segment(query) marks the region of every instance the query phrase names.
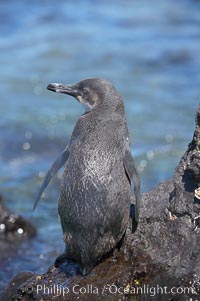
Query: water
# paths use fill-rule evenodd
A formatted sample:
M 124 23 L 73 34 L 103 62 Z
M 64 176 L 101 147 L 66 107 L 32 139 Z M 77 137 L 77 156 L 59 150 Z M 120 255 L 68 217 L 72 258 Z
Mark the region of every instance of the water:
M 64 249 L 61 230 L 57 217 L 57 200 L 59 189 L 59 177 L 54 179 L 46 194 L 45 199 L 33 213 L 32 207 L 43 176 L 53 161 L 66 145 L 76 121 L 82 112 L 80 105 L 71 98 L 46 91 L 47 84 L 51 82 L 61 82 L 74 83 L 83 78 L 95 76 L 108 78 L 114 83 L 124 98 L 132 144 L 132 151 L 141 174 L 143 191 L 148 191 L 161 181 L 171 177 L 174 170 L 192 137 L 195 111 L 199 103 L 200 89 L 200 17 L 199 13 L 200 1 L 172 1 L 153 0 L 149 6 L 149 0 L 133 1 L 124 0 L 106 1 L 73 0 L 27 1 L 10 1 L 0 0 L 0 45 L 1 49 L 0 64 L 0 89 L 1 93 L 0 104 L 0 191 L 8 201 L 8 206 L 29 219 L 38 227 L 38 237 L 17 247 L 15 256 L 4 263 L 1 273 L 0 287 L 5 286 L 11 277 L 21 270 L 43 272 Z

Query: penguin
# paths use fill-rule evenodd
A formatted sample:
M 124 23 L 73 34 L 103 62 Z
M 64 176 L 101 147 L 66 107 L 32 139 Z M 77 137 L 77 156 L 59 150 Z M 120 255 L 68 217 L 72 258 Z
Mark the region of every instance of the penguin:
M 131 198 L 131 184 L 134 184 L 135 204 L 135 215 L 132 226 L 135 232 L 139 220 L 140 202 L 140 180 L 130 148 L 130 139 L 122 97 L 110 81 L 100 78 L 87 78 L 73 85 L 68 85 L 56 83 L 52 83 L 47 86 L 48 90 L 69 95 L 75 98 L 80 103 L 87 106 L 87 111 L 80 117 L 75 126 L 68 146 L 64 150 L 51 167 L 45 178 L 37 197 L 34 207 L 35 208 L 44 190 L 51 179 L 61 167 L 65 164 L 64 172 L 62 177 L 58 205 L 58 212 L 61 224 L 66 249 L 64 255 L 68 259 L 79 264 L 83 275 L 88 274 L 97 263 L 117 246 L 125 235 L 129 223 L 129 219 Z

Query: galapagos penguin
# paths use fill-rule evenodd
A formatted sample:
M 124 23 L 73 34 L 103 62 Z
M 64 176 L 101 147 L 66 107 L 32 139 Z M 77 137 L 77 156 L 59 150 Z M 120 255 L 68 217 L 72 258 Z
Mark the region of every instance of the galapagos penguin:
M 34 206 L 35 208 L 43 192 L 50 180 L 62 166 L 66 163 L 62 179 L 58 204 L 58 211 L 63 232 L 66 249 L 66 257 L 74 261 L 80 265 L 83 275 L 87 274 L 98 262 L 118 244 L 124 235 L 128 226 L 130 209 L 131 195 L 131 183 L 133 183 L 136 203 L 135 208 L 135 218 L 134 223 L 138 223 L 139 218 L 140 198 L 140 180 L 130 149 L 130 141 L 123 102 L 122 98 L 110 81 L 99 78 L 88 78 L 81 81 L 74 85 L 67 85 L 55 83 L 49 84 L 47 89 L 55 92 L 62 93 L 73 96 L 82 104 L 87 105 L 88 109 L 78 120 L 73 131 L 69 144 L 54 163 L 45 178 Z

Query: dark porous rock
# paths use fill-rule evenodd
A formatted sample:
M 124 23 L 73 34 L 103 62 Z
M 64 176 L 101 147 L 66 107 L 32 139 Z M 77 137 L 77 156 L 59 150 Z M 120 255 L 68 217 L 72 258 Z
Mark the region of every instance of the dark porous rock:
M 8 286 L 8 287 L 1 296 L 1 301 L 5 301 L 12 300 L 13 292 L 15 292 L 20 285 L 26 281 L 27 281 L 27 279 L 33 276 L 33 273 L 29 272 L 20 272 L 22 273 L 18 273 L 11 281 Z
M 182 158 L 178 166 L 175 171 L 174 175 L 173 180 L 175 187 L 173 194 L 171 195 L 170 206 L 171 213 L 177 216 L 186 216 L 190 217 L 192 221 L 200 214 L 200 200 L 195 196 L 195 192 L 200 186 L 200 108 L 196 115 L 196 127 L 193 138 L 192 142 L 189 144 L 188 149 Z
M 145 301 L 154 300 L 164 301 L 189 300 L 200 300 L 200 193 L 198 189 L 200 185 L 200 106 L 196 118 L 196 127 L 193 139 L 175 171 L 173 179 L 163 182 L 153 190 L 142 195 L 140 223 L 134 234 L 128 229 L 120 250 L 114 252 L 112 256 L 104 260 L 95 267 L 90 274 L 84 277 L 78 275 L 68 276 L 68 265 L 66 261 L 57 268 L 53 265 L 44 275 L 35 275 L 30 278 L 13 290 L 12 298 L 7 300 L 23 301 L 34 300 L 47 301 L 56 300 L 60 301 L 67 300 L 135 300 Z

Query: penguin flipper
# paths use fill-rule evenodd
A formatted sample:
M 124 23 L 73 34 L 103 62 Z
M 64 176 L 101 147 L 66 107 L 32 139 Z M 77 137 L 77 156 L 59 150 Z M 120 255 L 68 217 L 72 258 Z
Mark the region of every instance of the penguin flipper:
M 140 178 L 137 169 L 136 169 L 134 160 L 129 150 L 127 150 L 125 154 L 125 156 L 123 162 L 125 170 L 126 173 L 130 182 L 134 184 L 134 192 L 136 201 L 135 210 L 135 221 L 137 224 L 139 220 L 140 206 L 140 197 L 141 199 L 140 190 Z M 133 228 L 135 228 L 134 226 Z
M 58 171 L 65 163 L 67 160 L 69 156 L 69 151 L 68 146 L 66 146 L 62 153 L 59 156 L 52 165 L 48 172 L 47 173 L 44 179 L 37 196 L 35 203 L 34 204 L 33 209 L 34 211 L 40 199 L 42 194 L 48 185 L 50 181 L 55 175 Z

